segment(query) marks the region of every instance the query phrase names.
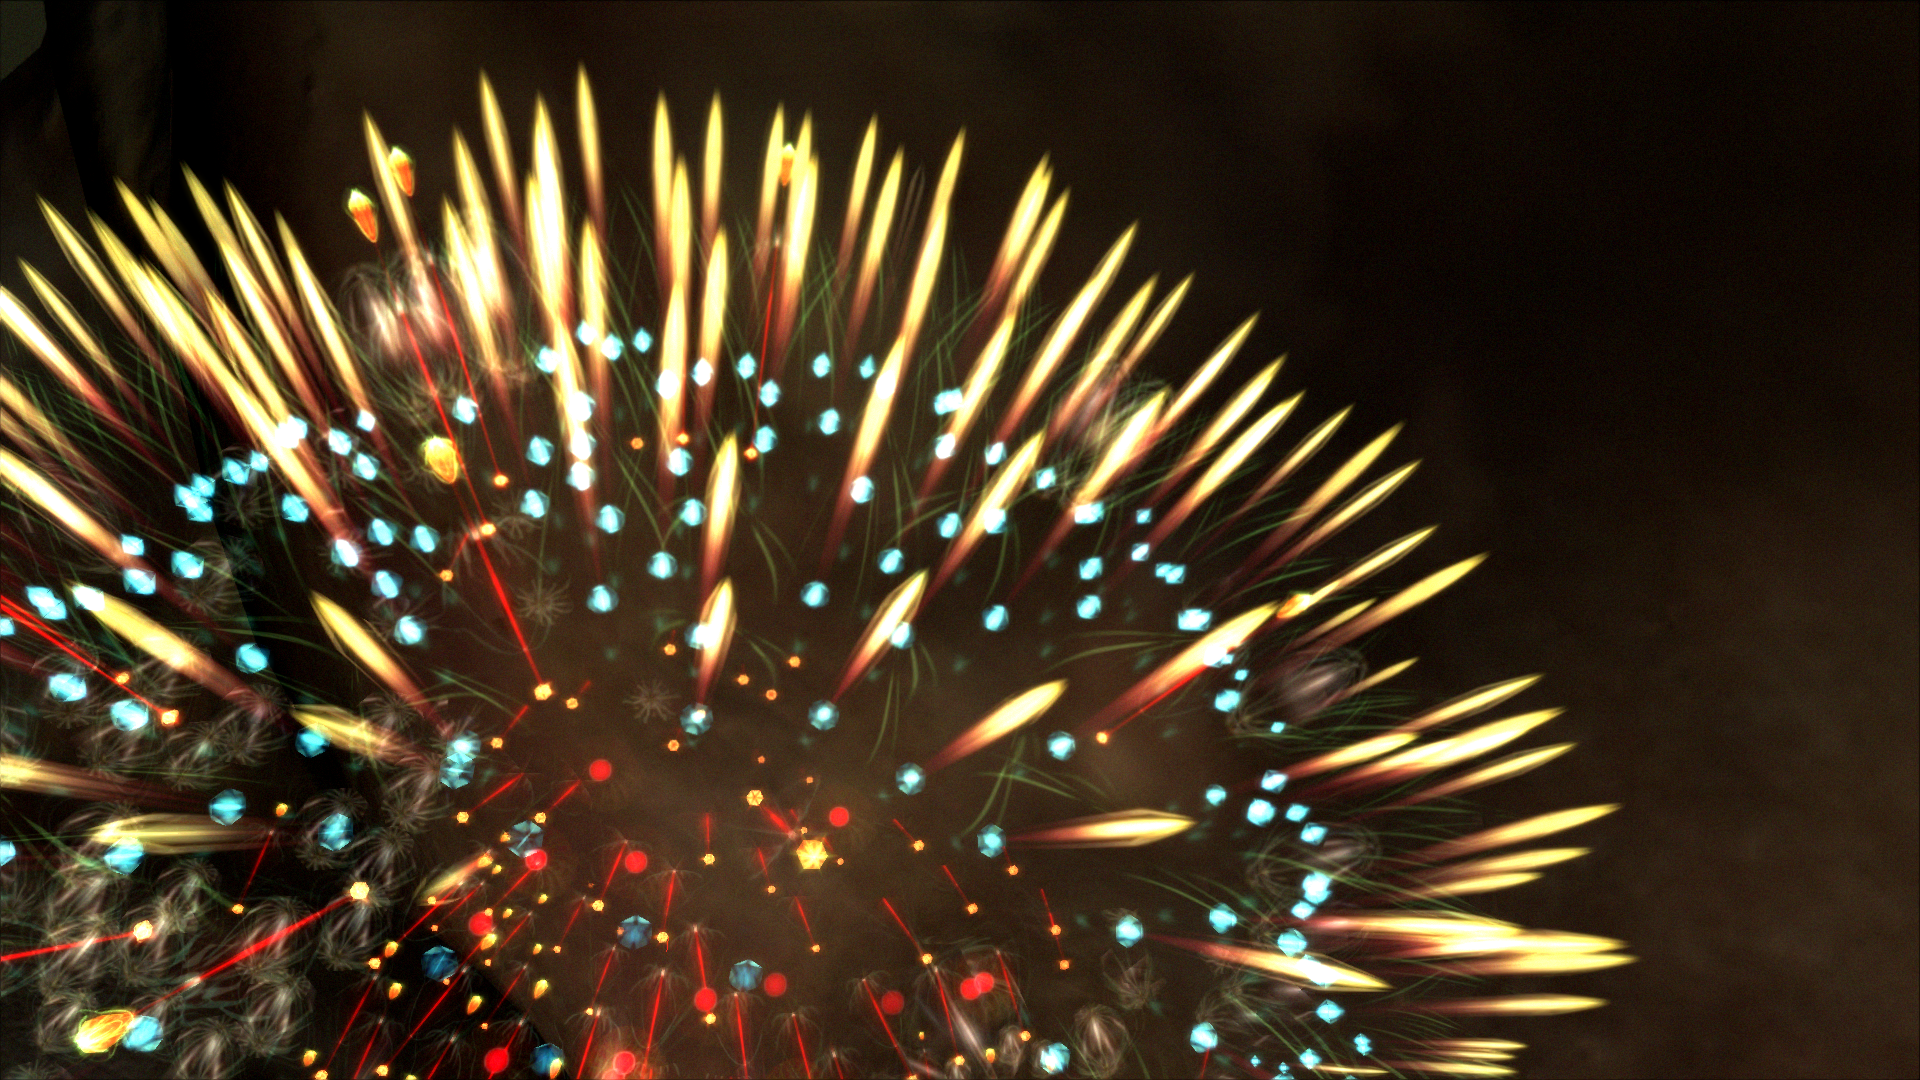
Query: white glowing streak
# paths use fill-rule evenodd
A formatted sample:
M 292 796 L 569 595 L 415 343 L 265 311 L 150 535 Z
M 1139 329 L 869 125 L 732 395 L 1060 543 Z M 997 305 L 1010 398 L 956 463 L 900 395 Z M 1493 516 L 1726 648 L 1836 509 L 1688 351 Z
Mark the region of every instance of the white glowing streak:
M 338 650 L 361 666 L 400 697 L 416 707 L 424 704 L 420 691 L 402 667 L 359 621 L 333 601 L 316 592 L 311 594 L 311 601 L 323 627 Z
M 734 632 L 736 615 L 733 586 L 730 579 L 722 579 L 709 595 L 703 607 L 700 623 L 702 630 L 701 656 L 697 686 L 697 699 L 703 703 L 707 701 L 714 677 L 724 660 Z
M 1141 809 L 1134 809 L 1064 821 L 1015 835 L 1011 840 L 1021 844 L 1079 848 L 1140 847 L 1177 835 L 1193 827 L 1196 820 L 1181 815 Z
M 112 595 L 102 594 L 96 617 L 119 637 L 179 673 L 222 696 L 227 697 L 247 692 L 244 684 L 221 665 L 129 604 Z
M 934 581 L 937 590 L 968 556 L 986 533 L 988 517 L 1005 513 L 1017 492 L 1037 463 L 1043 436 L 1036 433 L 1000 470 L 961 531 L 954 540 L 942 562 Z
M 893 590 L 879 607 L 852 653 L 834 696 L 838 697 L 890 647 L 894 632 L 913 617 L 927 584 L 927 573 L 922 569 Z
M 927 762 L 926 771 L 932 772 L 980 750 L 1002 737 L 1030 723 L 1046 712 L 1059 698 L 1067 687 L 1066 680 L 1062 679 L 1033 687 L 1006 700 Z
M 738 494 L 738 455 L 735 435 L 730 433 L 720 448 L 712 466 L 707 493 L 708 516 L 705 529 L 702 574 L 703 588 L 711 588 L 710 583 L 716 579 L 727 552 L 736 511 Z

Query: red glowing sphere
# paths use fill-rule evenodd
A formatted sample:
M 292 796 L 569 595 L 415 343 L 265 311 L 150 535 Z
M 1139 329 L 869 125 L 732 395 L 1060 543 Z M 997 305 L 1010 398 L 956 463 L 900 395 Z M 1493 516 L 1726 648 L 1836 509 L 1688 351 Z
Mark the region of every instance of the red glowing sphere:
M 467 925 L 470 932 L 476 936 L 483 936 L 491 931 L 495 925 L 492 916 L 484 913 L 477 913 L 470 918 Z
M 784 974 L 776 972 L 765 976 L 762 984 L 768 996 L 777 997 L 782 996 L 786 992 L 788 984 L 787 978 Z
M 970 977 L 961 981 L 959 989 L 963 998 L 970 1001 L 975 999 L 980 995 L 980 990 L 974 978 Z
M 903 1009 L 905 1004 L 904 997 L 897 991 L 888 990 L 880 999 L 881 1010 L 888 1015 L 898 1015 Z
M 991 992 L 996 984 L 993 975 L 981 971 L 973 977 L 979 994 L 983 995 Z
M 590 778 L 597 782 L 603 782 L 609 779 L 612 774 L 612 768 L 611 763 L 604 759 L 596 759 L 589 764 L 588 771 Z
M 635 1064 L 635 1056 L 629 1051 L 623 1051 L 616 1054 L 611 1062 L 614 1071 L 623 1074 L 631 1071 Z
M 536 871 L 543 869 L 548 864 L 548 857 L 543 849 L 534 849 L 525 856 L 525 865 L 529 870 Z
M 694 1004 L 696 1009 L 701 1012 L 711 1012 L 717 1004 L 717 994 L 711 987 L 703 987 L 694 994 Z
M 850 819 L 849 813 L 846 808 L 836 806 L 829 812 L 829 821 L 835 827 L 845 827 Z
M 484 1057 L 484 1065 L 489 1075 L 500 1073 L 508 1067 L 510 1056 L 507 1047 L 496 1047 L 487 1051 Z
M 624 866 L 627 872 L 636 874 L 644 871 L 648 865 L 648 857 L 645 852 L 636 850 L 626 854 L 624 858 Z

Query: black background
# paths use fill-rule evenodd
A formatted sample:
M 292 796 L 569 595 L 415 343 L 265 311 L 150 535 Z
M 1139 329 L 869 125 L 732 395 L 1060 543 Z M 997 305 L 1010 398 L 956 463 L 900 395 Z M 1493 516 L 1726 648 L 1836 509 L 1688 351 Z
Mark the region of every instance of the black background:
M 812 109 L 829 184 L 844 176 L 868 116 L 880 115 L 883 141 L 931 170 L 960 126 L 969 142 L 958 204 L 963 251 L 983 265 L 1024 176 L 1044 153 L 1074 195 L 1050 276 L 1054 303 L 1131 221 L 1143 222 L 1129 266 L 1198 281 L 1150 368 L 1179 378 L 1248 311 L 1263 311 L 1243 367 L 1286 351 L 1285 391 L 1305 388 L 1315 416 L 1357 402 L 1347 446 L 1406 419 L 1394 460 L 1425 460 L 1379 528 L 1441 523 L 1423 566 L 1492 550 L 1490 563 L 1441 600 L 1400 620 L 1376 659 L 1421 655 L 1407 685 L 1430 699 L 1534 670 L 1566 714 L 1549 734 L 1583 743 L 1575 754 L 1487 793 L 1494 812 L 1517 815 L 1600 801 L 1626 807 L 1577 837 L 1596 853 L 1488 904 L 1516 921 L 1625 938 L 1642 962 L 1553 986 L 1613 999 L 1604 1011 L 1510 1023 L 1532 1076 L 1911 1076 L 1920 1072 L 1916 1031 L 1916 549 L 1916 144 L 1915 6 L 1320 6 L 275 4 L 59 5 L 45 46 L 5 81 L 0 280 L 20 292 L 19 256 L 63 278 L 31 196 L 41 192 L 72 215 L 115 172 L 179 206 L 176 161 L 236 184 L 260 214 L 284 213 L 325 275 L 365 256 L 339 202 L 368 173 L 358 120 L 363 107 L 414 154 L 428 196 L 447 185 L 450 125 L 479 140 L 476 70 L 491 73 L 522 154 L 533 94 L 544 91 L 567 133 L 576 64 L 594 78 L 611 182 L 645 186 L 654 95 L 665 90 L 683 143 L 697 138 L 712 91 L 724 94 L 736 170 L 777 104 Z M 33 33 L 34 11 L 6 3 L 8 47 Z

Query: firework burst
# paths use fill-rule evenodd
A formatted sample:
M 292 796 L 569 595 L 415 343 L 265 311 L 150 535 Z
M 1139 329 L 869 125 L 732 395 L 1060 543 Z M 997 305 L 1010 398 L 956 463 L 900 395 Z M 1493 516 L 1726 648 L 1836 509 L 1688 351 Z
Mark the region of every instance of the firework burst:
M 747 216 L 724 211 L 719 99 L 692 167 L 658 108 L 651 198 L 623 216 L 603 193 L 596 114 L 581 75 L 577 204 L 545 104 L 537 105 L 530 173 L 518 176 L 496 102 L 481 81 L 492 182 L 456 133 L 451 195 L 417 221 L 413 162 L 366 121 L 374 193 L 350 192 L 348 215 L 381 254 L 335 309 L 284 223 L 271 235 L 229 188 L 225 202 L 187 178 L 219 259 L 205 265 L 162 209 L 126 197 L 138 242 L 46 215 L 114 339 L 30 271 L 41 314 L 0 292 L 0 317 L 39 366 L 6 377 L 0 470 L 10 523 L 0 614 L 10 729 L 0 785 L 92 806 L 60 829 L 7 842 L 4 888 L 46 917 L 9 926 L 4 987 L 37 1005 L 46 1054 L 152 1053 L 197 1076 L 296 1061 L 302 1075 L 1049 1075 L 1501 1075 L 1518 1044 L 1445 1037 L 1449 1016 L 1567 1012 L 1591 998 L 1475 994 L 1482 975 L 1571 973 L 1626 962 L 1615 941 L 1527 929 L 1463 912 L 1455 898 L 1523 883 L 1582 848 L 1513 848 L 1604 815 L 1596 806 L 1480 830 L 1459 797 L 1552 759 L 1565 745 L 1491 758 L 1553 711 L 1468 723 L 1531 685 L 1517 678 L 1417 712 L 1349 646 L 1472 570 L 1472 559 L 1387 591 L 1374 580 L 1430 535 L 1425 529 L 1351 562 L 1328 562 L 1328 542 L 1401 484 L 1411 464 L 1368 479 L 1394 431 L 1323 472 L 1308 469 L 1347 414 L 1287 437 L 1300 395 L 1277 399 L 1279 360 L 1204 409 L 1253 325 L 1236 327 L 1182 386 L 1133 377 L 1188 290 L 1122 282 L 1130 229 L 1057 312 L 1034 299 L 1066 205 L 1045 162 L 1032 173 L 982 287 L 960 306 L 936 306 L 964 140 L 956 139 L 921 205 L 869 125 L 833 235 L 811 121 L 775 114 Z M 357 972 L 335 1029 L 302 1027 L 300 1003 L 326 968 Z M 140 503 L 163 480 L 172 506 Z

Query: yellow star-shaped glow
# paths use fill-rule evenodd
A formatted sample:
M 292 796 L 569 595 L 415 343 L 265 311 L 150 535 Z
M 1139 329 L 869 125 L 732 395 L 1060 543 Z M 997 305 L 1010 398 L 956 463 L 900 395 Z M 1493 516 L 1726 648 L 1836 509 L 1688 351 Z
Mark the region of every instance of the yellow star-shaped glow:
M 796 850 L 796 855 L 804 870 L 818 870 L 824 865 L 828 857 L 825 843 L 817 838 L 801 843 Z

